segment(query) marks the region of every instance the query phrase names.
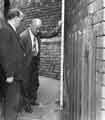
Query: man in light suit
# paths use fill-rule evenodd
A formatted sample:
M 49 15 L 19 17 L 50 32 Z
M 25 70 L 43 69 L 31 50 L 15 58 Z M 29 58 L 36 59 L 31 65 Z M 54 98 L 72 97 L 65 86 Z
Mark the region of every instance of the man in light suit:
M 31 105 L 39 105 L 39 103 L 37 101 L 37 92 L 39 85 L 39 73 L 40 57 L 40 46 L 41 40 L 39 39 L 44 38 L 50 38 L 58 35 L 59 32 L 61 27 L 61 21 L 58 22 L 58 26 L 53 30 L 49 32 L 44 32 L 40 30 L 40 29 L 42 25 L 42 20 L 38 18 L 34 18 L 36 19 L 33 19 L 29 28 L 20 34 L 22 42 L 24 45 L 25 51 L 26 49 L 27 56 L 29 60 L 28 61 L 30 71 L 30 75 L 29 79 L 30 78 L 28 82 L 26 83 L 29 85 L 27 93 L 28 93 L 28 98 L 30 102 Z M 27 113 L 28 112 L 26 108 Z
M 26 72 L 27 68 L 26 70 L 25 64 L 26 58 L 25 51 L 21 43 L 20 44 L 20 39 L 16 32 L 17 26 L 18 28 L 22 20 L 24 15 L 23 14 L 20 10 L 16 9 L 11 9 L 8 13 L 7 18 L 7 22 L 5 26 L 0 29 L 0 70 L 4 72 L 3 73 L 5 79 L 4 79 L 6 87 L 5 90 L 5 99 L 2 110 L 2 114 L 4 118 L 4 120 L 17 120 L 17 116 L 19 111 L 20 100 L 21 96 L 21 84 L 26 78 L 27 80 L 27 76 L 25 76 Z M 1 69 L 2 67 L 2 70 Z

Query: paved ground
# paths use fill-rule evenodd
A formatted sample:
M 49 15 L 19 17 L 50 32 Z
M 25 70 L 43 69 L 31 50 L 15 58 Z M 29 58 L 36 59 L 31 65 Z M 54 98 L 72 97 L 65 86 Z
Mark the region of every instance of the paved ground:
M 59 98 L 59 85 L 60 85 L 58 80 L 56 80 L 49 78 L 40 76 L 40 87 L 38 92 L 39 96 L 38 97 L 38 101 L 42 103 L 43 105 L 39 107 L 37 107 L 33 106 L 34 111 L 33 112 L 32 114 L 22 113 L 21 118 L 20 116 L 20 120 L 61 120 L 60 116 L 61 118 L 59 107 L 57 104 L 55 104 L 56 99 Z

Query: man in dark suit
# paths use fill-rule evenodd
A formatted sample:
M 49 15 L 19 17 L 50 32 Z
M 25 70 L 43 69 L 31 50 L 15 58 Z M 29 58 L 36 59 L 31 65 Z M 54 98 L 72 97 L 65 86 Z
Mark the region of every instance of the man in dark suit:
M 39 105 L 39 103 L 37 101 L 37 92 L 39 85 L 39 73 L 40 57 L 40 46 L 41 40 L 39 39 L 44 38 L 50 38 L 58 35 L 59 32 L 61 27 L 61 21 L 59 21 L 58 26 L 53 30 L 49 32 L 42 32 L 40 29 L 42 25 L 42 23 L 41 19 L 37 18 L 33 19 L 29 28 L 20 34 L 22 41 L 24 45 L 25 51 L 26 49 L 27 57 L 28 55 L 30 60 L 31 58 L 30 67 L 30 75 L 29 79 L 30 78 L 28 82 L 26 83 L 29 85 L 27 93 L 28 93 L 28 98 L 31 104 L 34 105 Z
M 21 98 L 20 90 L 22 81 L 24 81 L 27 77 L 25 76 L 26 72 L 25 61 L 26 58 L 24 57 L 26 56 L 25 53 L 23 46 L 21 45 L 19 37 L 16 32 L 16 28 L 20 25 L 21 21 L 22 20 L 24 15 L 23 14 L 20 10 L 16 9 L 11 9 L 8 13 L 7 17 L 7 21 L 8 21 L 6 25 L 0 29 L 0 67 L 1 65 L 0 69 L 2 68 L 1 72 L 2 71 L 3 71 L 5 84 L 6 85 L 5 92 L 5 103 L 3 104 L 2 113 L 4 120 L 17 120 L 17 116 L 19 111 L 20 98 Z
M 10 1 L 8 0 L 0 0 L 0 29 L 5 26 L 5 22 L 6 16 L 8 13 L 10 6 Z M 2 67 L 0 70 L 0 102 L 1 102 L 5 99 L 3 99 L 5 94 L 4 93 L 4 87 L 5 89 L 4 85 L 5 87 L 4 79 L 3 75 L 4 77 L 3 73 L 4 74 L 2 70 Z

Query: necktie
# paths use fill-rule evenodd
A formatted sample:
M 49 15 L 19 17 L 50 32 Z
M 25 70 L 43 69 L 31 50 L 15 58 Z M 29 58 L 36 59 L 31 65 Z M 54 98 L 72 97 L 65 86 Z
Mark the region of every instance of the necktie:
M 36 37 L 34 37 L 33 48 L 33 50 L 36 56 L 38 53 L 38 49 L 39 51 L 38 46 L 38 42 Z

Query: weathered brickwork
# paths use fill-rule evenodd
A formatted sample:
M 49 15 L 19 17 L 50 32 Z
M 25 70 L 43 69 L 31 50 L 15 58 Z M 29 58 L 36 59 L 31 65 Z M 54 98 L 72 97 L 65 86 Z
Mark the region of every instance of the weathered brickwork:
M 54 0 L 54 2 L 51 1 L 47 2 L 42 1 L 40 4 L 32 1 L 29 5 L 23 6 L 21 8 L 22 10 L 25 14 L 25 16 L 23 24 L 23 28 L 21 27 L 22 30 L 29 26 L 31 19 L 36 18 L 41 18 L 43 22 L 43 25 L 42 29 L 45 30 L 52 30 L 57 24 L 58 20 L 62 19 L 61 18 L 61 1 Z M 48 0 L 44 0 L 46 1 Z
M 65 25 L 66 23 L 65 32 L 65 65 L 67 84 L 67 89 L 69 89 L 69 91 L 67 90 L 68 95 L 67 97 L 71 100 L 68 110 L 69 108 L 70 114 L 71 112 L 70 118 L 73 120 L 80 120 L 78 119 L 85 120 L 83 119 L 90 120 L 104 120 L 105 116 L 105 64 L 105 0 L 72 0 L 70 1 L 66 2 L 65 15 L 66 13 Z M 79 117 L 79 111 L 81 111 L 81 117 Z M 81 106 L 79 106 L 79 103 L 81 103 Z
M 49 76 L 53 78 L 60 79 L 60 63 L 61 59 L 59 58 L 61 58 L 60 53 L 61 55 L 61 48 L 60 50 L 61 42 L 61 38 L 55 37 L 57 38 L 53 38 L 48 40 L 43 39 L 42 41 L 41 48 L 41 54 L 40 69 L 40 75 L 46 76 L 49 77 Z

